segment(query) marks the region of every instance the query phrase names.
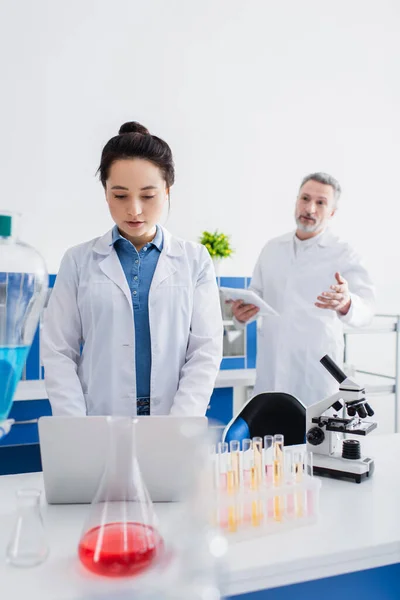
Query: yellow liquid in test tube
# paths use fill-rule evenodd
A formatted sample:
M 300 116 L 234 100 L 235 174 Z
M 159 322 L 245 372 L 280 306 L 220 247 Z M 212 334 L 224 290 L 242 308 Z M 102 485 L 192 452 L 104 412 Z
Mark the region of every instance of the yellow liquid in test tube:
M 274 496 L 274 520 L 278 521 L 282 521 L 283 506 L 283 502 L 281 496 Z M 274 464 L 274 486 L 279 487 L 281 484 L 282 478 L 281 465 L 279 461 L 275 459 Z
M 228 531 L 233 532 L 237 531 L 239 520 L 238 515 L 237 500 L 236 496 L 239 490 L 239 472 L 240 466 L 239 447 L 238 443 L 231 442 L 231 447 L 230 458 L 227 476 L 227 487 L 228 495 L 232 497 L 231 501 L 228 508 Z
M 240 463 L 239 452 L 231 452 L 231 462 L 230 467 L 231 479 L 231 483 L 232 491 L 236 493 L 238 491 L 240 482 L 239 479 Z M 229 491 L 229 486 L 228 489 Z
M 236 512 L 236 508 L 234 505 L 230 505 L 228 509 L 228 531 L 232 533 L 237 531 L 238 521 Z
M 273 475 L 273 481 L 274 487 L 278 488 L 282 485 L 283 473 L 283 448 L 284 446 L 283 435 L 274 435 L 274 452 Z M 278 496 L 274 496 L 274 520 L 278 521 L 282 521 L 283 515 L 283 497 L 276 495 Z
M 254 500 L 253 502 L 252 500 L 251 513 L 251 523 L 253 527 L 257 527 L 261 524 L 263 519 L 262 506 L 260 501 L 258 500 Z
M 227 474 L 227 490 L 229 494 L 233 494 L 235 491 L 235 476 L 234 472 L 230 470 Z
M 259 492 L 262 479 L 262 438 L 253 438 L 253 465 L 251 469 L 251 489 L 255 492 Z M 251 511 L 251 522 L 253 527 L 257 527 L 261 524 L 263 519 L 262 504 L 259 499 L 252 500 Z
M 252 478 L 253 488 L 254 489 L 258 490 L 261 483 L 262 473 L 262 438 L 253 438 L 253 463 L 254 473 Z

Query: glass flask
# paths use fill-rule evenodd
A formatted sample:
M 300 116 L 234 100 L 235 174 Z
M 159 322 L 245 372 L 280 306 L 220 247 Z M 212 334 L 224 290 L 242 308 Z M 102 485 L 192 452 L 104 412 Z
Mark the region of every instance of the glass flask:
M 6 419 L 10 411 L 16 387 L 20 379 L 33 338 L 38 324 L 39 318 L 47 297 L 48 277 L 44 261 L 38 252 L 31 247 L 17 240 L 15 233 L 16 215 L 0 211 L 0 422 Z
M 158 529 L 152 503 L 141 474 L 136 454 L 135 442 L 137 421 L 129 417 L 108 417 L 108 448 L 106 464 L 83 531 L 78 548 L 79 559 L 86 568 L 96 574 L 112 577 L 132 576 L 143 573 L 155 565 L 163 553 L 164 543 Z
M 40 509 L 40 504 L 41 492 L 37 489 L 22 489 L 17 491 L 17 517 L 13 532 L 7 548 L 7 562 L 15 566 L 22 567 L 33 567 L 38 565 L 45 561 L 49 553 L 49 548 L 46 537 Z

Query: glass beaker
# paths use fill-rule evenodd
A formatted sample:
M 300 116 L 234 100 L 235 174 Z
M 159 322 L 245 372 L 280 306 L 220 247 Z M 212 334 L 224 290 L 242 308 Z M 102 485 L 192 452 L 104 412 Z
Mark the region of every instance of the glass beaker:
M 11 538 L 7 548 L 7 562 L 15 566 L 22 567 L 31 567 L 39 565 L 47 558 L 49 551 L 40 509 L 40 502 L 41 492 L 37 489 L 22 489 L 17 491 L 17 518 Z
M 105 468 L 99 485 L 91 506 L 89 515 L 78 548 L 79 559 L 85 567 L 96 574 L 114 577 L 119 577 L 139 574 L 152 567 L 163 552 L 164 542 L 158 530 L 152 503 L 141 474 L 136 454 L 135 437 L 136 422 L 129 417 L 108 417 L 108 452 Z
M 36 250 L 16 239 L 15 231 L 16 215 L 0 211 L 0 421 L 6 419 L 10 411 L 16 387 L 21 377 L 22 372 L 37 326 L 39 318 L 47 297 L 48 277 L 44 261 Z

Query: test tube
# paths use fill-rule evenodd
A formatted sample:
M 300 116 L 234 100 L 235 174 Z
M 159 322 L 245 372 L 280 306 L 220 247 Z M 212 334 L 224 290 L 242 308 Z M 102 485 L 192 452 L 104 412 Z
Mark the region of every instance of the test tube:
M 272 486 L 273 480 L 273 435 L 265 435 L 264 438 L 264 475 L 266 484 Z
M 294 475 L 295 483 L 298 487 L 303 483 L 304 460 L 304 453 L 301 451 L 296 451 L 294 454 L 293 467 L 294 465 Z M 300 518 L 304 516 L 304 490 L 300 489 L 301 490 L 296 490 L 295 499 L 295 511 L 296 517 Z
M 217 457 L 216 450 L 216 445 L 212 444 L 210 447 L 210 473 L 211 485 L 214 492 L 218 490 L 219 477 Z M 218 523 L 218 511 L 217 506 L 214 506 L 212 512 L 212 523 L 215 528 Z M 213 495 L 216 497 L 216 494 Z
M 274 437 L 273 446 L 274 457 L 273 455 L 274 462 L 273 481 L 274 487 L 278 488 L 282 485 L 283 475 L 283 471 L 284 463 L 283 465 L 284 451 L 284 436 L 280 434 L 276 434 Z M 274 498 L 274 520 L 281 521 L 283 516 L 283 504 L 282 497 L 277 494 Z
M 233 532 L 237 531 L 238 524 L 240 520 L 237 493 L 239 491 L 240 479 L 239 475 L 240 469 L 240 442 L 236 440 L 232 440 L 229 445 L 230 455 L 228 464 L 227 483 L 228 494 L 232 497 L 228 507 L 228 531 Z
M 315 516 L 314 489 L 307 489 L 307 515 L 310 517 Z M 305 470 L 306 476 L 312 478 L 313 476 L 313 456 L 312 452 L 307 451 L 305 458 Z
M 251 488 L 255 493 L 252 503 L 251 515 L 251 519 L 253 527 L 258 527 L 262 522 L 263 518 L 263 514 L 261 498 L 259 496 L 262 479 L 263 446 L 263 441 L 261 437 L 254 437 L 252 441 L 253 456 L 253 460 L 251 484 Z
M 273 484 L 273 435 L 265 435 L 264 438 L 264 480 L 267 488 L 272 488 Z M 274 499 L 268 496 L 266 506 L 266 514 L 268 520 L 273 520 L 274 516 Z
M 294 480 L 293 457 L 293 450 L 290 448 L 284 448 L 284 479 L 285 485 L 289 487 L 293 486 Z M 295 514 L 295 503 L 294 492 L 288 491 L 286 495 L 286 513 L 289 518 L 293 518 Z
M 245 489 L 249 489 L 251 485 L 251 470 L 253 466 L 252 441 L 251 439 L 244 439 L 242 443 L 243 457 L 243 481 Z
M 249 439 L 244 439 L 242 443 L 243 474 L 243 483 L 244 491 L 247 492 L 251 489 L 251 471 L 253 466 L 253 462 L 252 441 Z M 243 521 L 248 524 L 252 521 L 251 502 L 249 499 L 247 494 L 244 494 L 243 499 Z
M 283 471 L 284 447 L 284 436 L 280 434 L 276 434 L 273 439 L 273 454 L 274 468 L 273 477 L 275 486 L 278 486 L 282 484 Z
M 226 529 L 229 525 L 229 515 L 226 503 L 227 477 L 228 463 L 229 455 L 228 451 L 229 447 L 226 442 L 219 442 L 217 447 L 218 463 L 218 492 L 220 492 L 218 521 L 221 528 Z
M 218 466 L 219 476 L 218 489 L 221 491 L 226 491 L 227 487 L 227 480 L 228 460 L 229 456 L 228 451 L 228 444 L 225 442 L 218 442 Z
M 216 445 L 212 444 L 210 448 L 210 462 L 211 474 L 212 488 L 215 490 L 219 489 L 218 488 L 218 481 L 219 477 L 216 451 Z
M 240 442 L 236 440 L 232 440 L 229 445 L 230 449 L 230 458 L 228 472 L 228 476 L 227 487 L 230 494 L 235 493 L 239 490 L 240 480 L 239 474 L 240 472 Z
M 253 443 L 253 458 L 252 479 L 251 486 L 253 490 L 258 490 L 261 483 L 262 467 L 263 441 L 261 437 L 254 437 L 252 441 Z

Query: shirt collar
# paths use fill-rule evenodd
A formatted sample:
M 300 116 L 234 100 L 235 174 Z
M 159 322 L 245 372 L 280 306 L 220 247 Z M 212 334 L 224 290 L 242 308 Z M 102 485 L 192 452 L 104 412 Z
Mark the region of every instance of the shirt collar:
M 161 252 L 163 244 L 163 233 L 161 228 L 156 224 L 156 234 L 154 239 L 149 243 L 153 245 Z M 112 243 L 109 245 L 114 245 L 119 239 L 127 241 L 120 233 L 118 229 L 117 225 L 115 225 L 112 230 Z
M 307 239 L 301 240 L 301 239 L 297 237 L 296 233 L 295 231 L 294 238 L 295 244 L 301 247 L 305 248 L 319 243 L 322 239 L 324 235 L 326 230 L 324 230 L 315 236 Z
M 330 229 L 328 226 L 320 235 L 316 236 L 317 245 L 324 247 L 332 246 L 337 242 L 337 238 Z M 296 234 L 295 230 L 276 239 L 280 243 L 289 243 L 289 242 L 293 243 L 293 239 Z M 299 240 L 300 244 L 302 242 Z

